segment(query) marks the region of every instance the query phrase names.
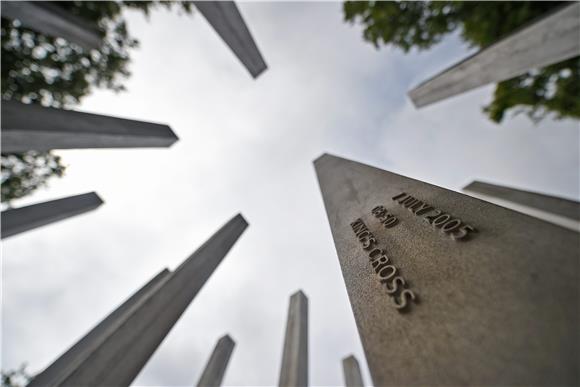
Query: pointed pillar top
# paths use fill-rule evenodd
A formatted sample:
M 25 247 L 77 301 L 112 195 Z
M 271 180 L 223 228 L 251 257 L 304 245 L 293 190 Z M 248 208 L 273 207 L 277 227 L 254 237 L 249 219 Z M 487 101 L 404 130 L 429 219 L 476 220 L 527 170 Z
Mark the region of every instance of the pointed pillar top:
M 221 342 L 221 341 L 228 342 L 229 342 L 235 345 L 235 340 L 228 334 L 226 334 L 221 337 L 220 337 L 218 341 Z
M 357 361 L 356 356 L 355 358 L 354 354 L 350 354 L 350 355 L 343 358 L 343 362 L 344 361 L 354 360 Z
M 302 298 L 306 300 L 308 300 L 308 298 L 305 293 L 304 293 L 302 289 L 300 289 L 291 295 L 291 298 Z

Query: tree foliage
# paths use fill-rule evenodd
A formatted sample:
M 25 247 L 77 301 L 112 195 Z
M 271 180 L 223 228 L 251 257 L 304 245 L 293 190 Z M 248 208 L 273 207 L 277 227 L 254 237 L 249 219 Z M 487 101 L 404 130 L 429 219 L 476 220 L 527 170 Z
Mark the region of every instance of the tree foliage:
M 42 152 L 30 151 L 22 154 L 7 154 L 2 156 L 2 180 L 1 193 L 2 201 L 6 202 L 26 196 L 41 186 L 45 184 L 46 180 L 52 176 L 62 177 L 65 168 L 60 161 L 60 157 L 49 152 Z
M 14 100 L 61 108 L 68 108 L 78 103 L 96 87 L 110 89 L 117 92 L 124 90 L 123 82 L 129 77 L 130 50 L 138 46 L 138 41 L 129 34 L 123 12 L 128 9 L 138 10 L 147 15 L 155 7 L 178 7 L 182 12 L 192 13 L 192 2 L 130 1 L 60 1 L 55 4 L 80 17 L 97 28 L 103 40 L 102 46 L 97 50 L 86 50 L 62 38 L 47 36 L 24 27 L 17 21 L 1 18 L 1 97 L 5 100 Z M 23 155 L 2 155 L 2 201 L 6 202 L 23 196 L 46 183 L 51 176 L 62 176 L 65 169 L 58 156 L 54 156 L 51 152 L 30 152 Z
M 543 16 L 559 7 L 563 6 L 566 2 L 499 2 L 443 1 L 416 2 L 412 1 L 384 2 L 375 1 L 367 2 L 346 1 L 343 6 L 345 20 L 352 23 L 359 23 L 364 27 L 363 38 L 378 47 L 390 44 L 407 52 L 414 48 L 418 50 L 426 50 L 437 44 L 447 35 L 457 30 L 464 41 L 473 47 L 484 48 L 533 20 Z M 526 112 L 530 118 L 536 121 L 551 113 L 557 118 L 580 118 L 580 56 L 557 64 L 533 70 L 512 79 L 501 82 L 497 85 L 492 103 L 483 109 L 492 120 L 499 123 L 503 120 L 508 110 L 513 109 L 517 112 Z
M 2 387 L 23 387 L 27 385 L 31 381 L 32 377 L 26 370 L 26 365 L 24 364 L 17 369 L 13 370 L 2 371 L 1 376 L 2 381 L 1 384 Z

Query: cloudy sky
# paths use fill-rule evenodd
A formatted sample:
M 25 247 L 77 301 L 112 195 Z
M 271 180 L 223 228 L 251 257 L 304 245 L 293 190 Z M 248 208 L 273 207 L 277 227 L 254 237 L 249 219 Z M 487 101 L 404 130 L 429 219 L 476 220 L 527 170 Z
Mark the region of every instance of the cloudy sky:
M 361 363 L 366 383 L 370 381 L 311 161 L 326 151 L 455 190 L 476 179 L 578 199 L 579 193 L 579 134 L 577 122 L 547 120 L 536 126 L 524 116 L 509 117 L 503 125 L 491 124 L 480 110 L 490 100 L 493 87 L 486 87 L 417 111 L 405 95 L 412 86 L 472 52 L 453 35 L 429 52 L 408 54 L 386 48 L 379 50 L 361 40 L 361 28 L 343 23 L 340 3 L 240 3 L 240 8 L 270 68 L 254 81 L 200 14 L 189 18 L 165 11 L 154 12 L 148 22 L 141 14 L 128 14 L 130 31 L 141 40 L 141 48 L 134 52 L 128 91 L 119 95 L 100 90 L 84 100 L 77 110 L 169 124 L 181 139 L 170 149 L 84 150 L 58 152 L 68 166 L 66 177 L 15 205 L 22 205 L 96 190 L 106 203 L 96 211 L 8 239 L 3 245 L 2 367 L 7 370 L 27 361 L 30 371 L 39 372 L 164 266 L 173 269 L 235 213 L 241 212 L 251 224 L 135 381 L 135 385 L 193 386 L 218 338 L 227 331 L 237 342 L 224 385 L 275 385 L 278 379 L 289 294 L 303 288 L 310 301 L 310 384 L 315 385 L 338 385 L 342 383 L 341 359 L 353 352 Z

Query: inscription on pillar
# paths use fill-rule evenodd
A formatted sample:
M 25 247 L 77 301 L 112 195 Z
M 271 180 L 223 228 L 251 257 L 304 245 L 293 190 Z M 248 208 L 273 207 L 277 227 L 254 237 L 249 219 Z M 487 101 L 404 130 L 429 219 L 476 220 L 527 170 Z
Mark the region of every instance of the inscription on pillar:
M 379 281 L 384 284 L 387 295 L 391 297 L 394 307 L 401 312 L 409 309 L 411 303 L 417 303 L 417 296 L 413 291 L 407 288 L 407 282 L 399 272 L 399 270 L 393 263 L 387 254 L 385 249 L 381 249 L 377 247 L 378 243 L 375 237 L 360 218 L 350 224 L 356 236 L 362 245 L 364 251 L 368 253 L 368 257 L 373 268 L 378 277 Z
M 371 212 L 375 217 L 379 219 L 380 223 L 386 228 L 391 228 L 398 224 L 398 218 L 394 215 L 389 212 L 384 206 L 380 205 L 374 208 Z
M 404 192 L 391 198 L 400 205 L 406 208 L 415 215 L 423 218 L 423 220 L 431 225 L 436 229 L 440 229 L 445 234 L 455 240 L 469 240 L 473 233 L 477 232 L 476 228 L 466 223 L 462 220 L 432 206 L 420 200 L 415 198 L 411 195 Z

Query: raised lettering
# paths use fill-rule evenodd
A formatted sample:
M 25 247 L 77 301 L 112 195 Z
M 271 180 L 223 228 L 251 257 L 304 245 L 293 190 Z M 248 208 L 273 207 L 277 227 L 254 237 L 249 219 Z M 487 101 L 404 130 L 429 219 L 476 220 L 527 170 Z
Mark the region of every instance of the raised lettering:
M 373 248 L 374 244 L 375 246 L 377 242 L 374 237 L 371 236 L 364 244 L 363 242 L 363 248 L 366 252 L 367 251 Z
M 433 221 L 433 225 L 436 227 L 440 227 L 441 226 L 451 218 L 452 217 L 448 214 L 443 214 L 438 217 Z
M 406 282 L 403 277 L 399 276 L 398 276 L 393 279 L 392 284 L 392 288 L 387 284 L 386 283 L 387 294 L 391 295 L 397 293 L 399 289 L 399 285 L 397 284 L 400 284 L 400 288 L 403 288 L 406 284 Z
M 415 209 L 420 207 L 425 203 L 421 202 L 423 201 L 417 200 L 417 202 L 412 204 L 412 205 L 407 206 L 407 207 L 411 212 L 415 213 Z
M 405 196 L 407 196 L 407 194 L 403 192 L 403 193 L 400 194 L 393 197 L 392 196 L 392 200 L 396 200 L 395 201 Z
M 415 302 L 416 298 L 415 294 L 410 290 L 406 289 L 402 291 L 398 301 L 395 297 L 394 302 L 395 306 L 398 310 L 402 310 L 406 308 L 410 303 L 411 301 Z
M 386 254 L 385 250 L 376 248 L 369 253 L 369 258 L 373 261 L 377 258 L 382 255 L 386 255 Z
M 461 220 L 457 219 L 452 219 L 443 225 L 442 230 L 447 233 L 448 233 L 458 228 L 461 224 L 462 223 Z
M 469 234 L 471 232 L 477 232 L 477 230 L 473 227 L 469 225 L 464 225 L 459 228 L 459 229 L 457 234 L 451 234 L 452 238 L 459 240 L 466 238 Z
M 406 201 L 403 205 L 405 208 L 409 208 L 413 206 L 418 203 L 419 203 L 419 200 L 415 198 L 411 199 L 413 200 Z
M 364 238 L 365 238 L 370 235 L 370 231 L 367 229 L 364 230 L 357 234 L 358 239 L 362 242 Z
M 398 219 L 395 217 L 391 217 L 393 218 L 387 219 L 387 220 L 383 222 L 384 227 L 386 228 L 390 228 L 394 226 L 398 223 Z
M 396 275 L 397 271 L 396 267 L 392 265 L 388 265 L 384 267 L 379 271 L 377 273 L 382 283 L 386 283 L 389 280 Z
M 389 257 L 385 255 L 383 255 L 378 259 L 376 259 L 372 261 L 372 265 L 376 272 L 377 271 L 378 272 L 381 268 L 388 264 L 390 261 Z
M 425 216 L 424 218 L 428 223 L 432 223 L 432 221 L 442 213 L 440 210 L 435 210 L 435 214 L 433 215 Z
M 394 306 L 400 311 L 407 307 L 408 304 L 416 298 L 415 294 L 407 289 L 404 289 L 406 282 L 402 276 L 397 276 L 398 269 L 391 261 L 387 254 L 385 249 L 380 249 L 375 247 L 378 243 L 374 236 L 368 229 L 360 218 L 356 221 L 351 223 L 352 228 L 362 245 L 364 250 L 368 252 L 368 256 L 372 266 L 377 275 L 380 282 L 385 285 L 387 294 L 392 297 Z M 399 221 L 396 217 L 390 214 L 380 223 L 387 224 Z M 402 291 L 397 299 L 398 290 Z
M 415 213 L 415 214 L 419 216 L 428 212 L 432 210 L 433 208 L 433 207 L 425 203 L 423 204 L 422 204 L 420 208 L 413 212 Z

